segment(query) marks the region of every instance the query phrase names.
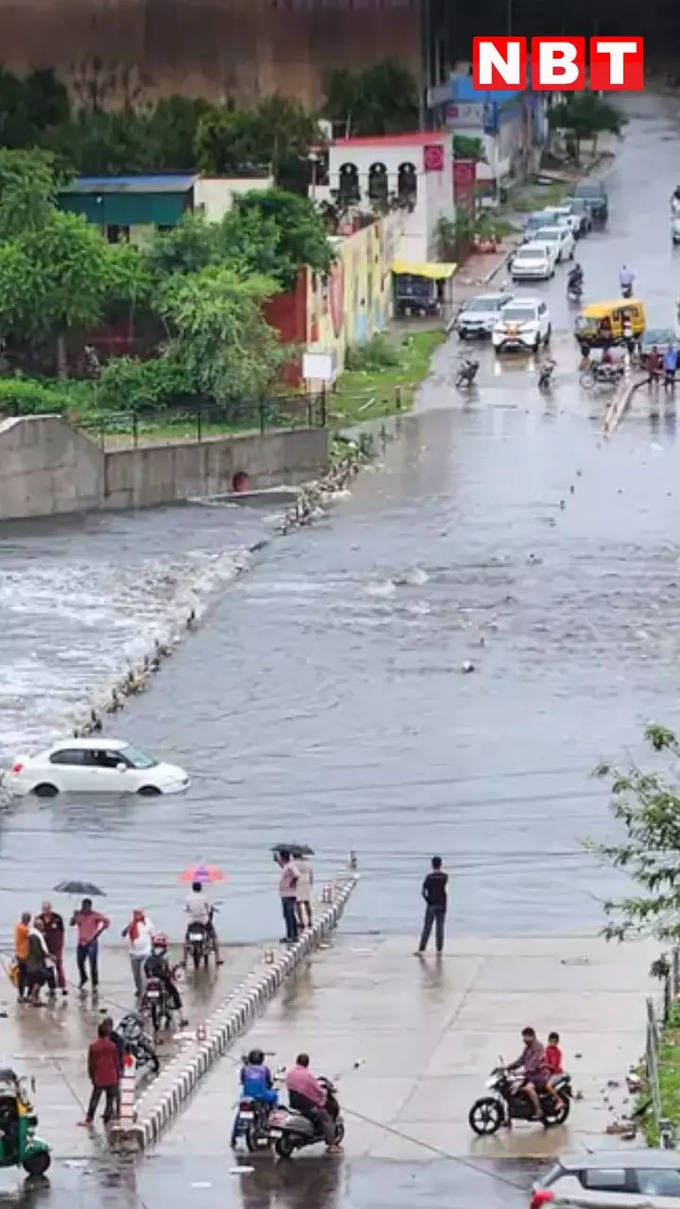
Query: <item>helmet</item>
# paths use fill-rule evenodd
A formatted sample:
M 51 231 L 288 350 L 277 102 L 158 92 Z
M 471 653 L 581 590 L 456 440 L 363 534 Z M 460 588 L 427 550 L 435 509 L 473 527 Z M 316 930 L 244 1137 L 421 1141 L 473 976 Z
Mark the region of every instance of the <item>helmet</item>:
M 167 935 L 162 933 L 153 935 L 152 942 L 154 949 L 167 950 L 169 943 Z

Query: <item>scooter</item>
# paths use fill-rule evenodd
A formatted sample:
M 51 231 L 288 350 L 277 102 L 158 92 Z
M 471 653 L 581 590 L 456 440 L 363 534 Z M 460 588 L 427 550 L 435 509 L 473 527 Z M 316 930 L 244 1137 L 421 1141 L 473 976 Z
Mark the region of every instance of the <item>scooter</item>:
M 555 368 L 557 363 L 551 359 L 547 359 L 541 363 L 539 370 L 538 383 L 538 388 L 542 391 L 550 389 Z
M 598 385 L 612 388 L 616 386 L 624 374 L 624 365 L 617 363 L 607 363 L 603 364 L 594 364 L 580 374 L 579 383 L 584 389 L 589 390 Z
M 576 281 L 573 283 L 567 283 L 567 300 L 572 303 L 580 304 L 583 293 L 583 286 L 580 281 Z
M 459 389 L 467 389 L 471 388 L 479 368 L 479 361 L 469 358 L 461 358 L 461 363 L 456 375 L 455 384 Z
M 530 1121 L 534 1119 L 534 1108 L 523 1087 L 526 1075 L 509 1070 L 501 1060 L 501 1065 L 494 1069 L 486 1085 L 491 1094 L 479 1098 L 472 1106 L 468 1119 L 471 1128 L 478 1135 L 492 1135 L 503 1125 L 510 1127 L 513 1120 L 523 1120 Z M 538 1093 L 543 1123 L 547 1127 L 563 1124 L 568 1119 L 573 1094 L 569 1075 L 565 1073 L 555 1079 L 554 1088 L 560 1103 L 559 1109 L 552 1094 L 546 1091 Z
M 273 1141 L 276 1154 L 280 1158 L 290 1158 L 295 1150 L 325 1141 L 323 1133 L 308 1117 L 294 1109 L 282 1107 L 274 1110 L 269 1117 L 269 1137 Z M 336 1090 L 331 1081 L 321 1076 L 318 1081 L 325 1090 L 327 1097 L 325 1106 L 335 1125 L 335 1144 L 340 1145 L 344 1137 L 345 1129 L 336 1094 Z

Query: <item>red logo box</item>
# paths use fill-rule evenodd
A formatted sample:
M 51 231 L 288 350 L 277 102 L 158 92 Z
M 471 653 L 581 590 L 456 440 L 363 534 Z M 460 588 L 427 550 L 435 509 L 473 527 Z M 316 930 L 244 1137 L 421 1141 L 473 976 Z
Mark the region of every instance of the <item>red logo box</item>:
M 590 86 L 593 90 L 616 91 L 641 91 L 644 87 L 644 41 L 642 37 L 591 37 L 590 42 Z
M 474 88 L 478 90 L 525 90 L 529 85 L 527 39 L 522 36 L 473 37 L 472 59 Z M 576 91 L 587 89 L 587 82 L 584 36 L 551 38 L 541 36 L 531 39 L 531 73 L 530 86 L 533 90 Z M 644 40 L 640 37 L 591 37 L 590 42 L 590 87 L 597 91 L 638 91 L 644 88 Z

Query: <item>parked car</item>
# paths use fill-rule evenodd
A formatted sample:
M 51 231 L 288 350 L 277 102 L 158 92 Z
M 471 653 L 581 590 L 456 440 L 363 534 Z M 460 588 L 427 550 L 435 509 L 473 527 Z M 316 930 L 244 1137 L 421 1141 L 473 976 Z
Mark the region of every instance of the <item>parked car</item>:
M 180 792 L 189 786 L 189 777 L 182 768 L 155 759 L 123 740 L 101 737 L 66 740 L 33 757 L 18 756 L 7 775 L 5 783 L 12 793 L 21 796 L 31 793 L 46 797 L 62 792 L 112 793 L 117 794 L 135 792 L 146 796 Z
M 460 339 L 464 340 L 469 338 L 490 336 L 501 309 L 512 297 L 508 292 L 501 292 L 476 296 L 464 302 L 458 314 L 455 325 Z
M 571 209 L 580 219 L 582 235 L 588 234 L 592 229 L 593 223 L 593 215 L 591 207 L 588 201 L 583 198 L 572 197 L 565 199 L 565 205 L 569 205 Z
M 553 1202 L 562 1209 L 642 1209 L 673 1209 L 680 1204 L 680 1156 L 677 1151 L 664 1149 L 619 1150 L 579 1152 L 561 1157 L 547 1173 L 533 1184 L 529 1209 L 547 1209 Z
M 574 210 L 570 204 L 566 204 L 558 207 L 546 207 L 544 211 L 546 218 L 546 225 L 568 225 L 575 239 L 578 240 L 582 234 L 582 229 L 581 216 Z
M 555 248 L 542 244 L 529 243 L 519 247 L 512 260 L 510 270 L 512 280 L 517 281 L 525 279 L 546 279 L 554 277 L 557 252 Z
M 670 346 L 680 343 L 678 333 L 671 328 L 647 328 L 639 341 L 640 363 L 644 366 L 654 345 L 663 356 Z
M 567 225 L 547 225 L 535 231 L 533 243 L 538 244 L 543 243 L 555 247 L 557 255 L 557 261 L 561 262 L 573 259 L 575 252 L 575 239 Z
M 536 231 L 546 225 L 546 215 L 544 210 L 532 212 L 525 220 L 522 225 L 523 236 L 521 242 L 526 243 L 533 241 Z
M 603 222 L 608 219 L 608 196 L 604 184 L 601 180 L 586 178 L 575 186 L 566 201 L 574 199 L 582 199 L 587 202 L 595 219 Z
M 551 331 L 550 317 L 546 303 L 540 299 L 535 298 L 516 299 L 502 309 L 492 334 L 492 344 L 497 353 L 514 349 L 538 351 L 541 344 L 547 345 L 550 339 Z

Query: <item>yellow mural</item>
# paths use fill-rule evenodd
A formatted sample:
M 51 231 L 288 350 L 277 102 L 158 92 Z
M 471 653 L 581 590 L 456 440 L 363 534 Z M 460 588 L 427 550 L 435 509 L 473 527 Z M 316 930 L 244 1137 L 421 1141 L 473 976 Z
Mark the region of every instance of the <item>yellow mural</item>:
M 308 274 L 307 321 L 307 347 L 310 352 L 332 352 L 337 369 L 343 368 L 347 349 L 365 342 L 376 332 L 385 327 L 392 313 L 392 289 L 391 266 L 398 250 L 400 229 L 400 215 L 394 214 L 377 220 L 370 225 L 347 236 L 336 238 L 337 257 L 330 275 L 325 281 L 315 274 Z

